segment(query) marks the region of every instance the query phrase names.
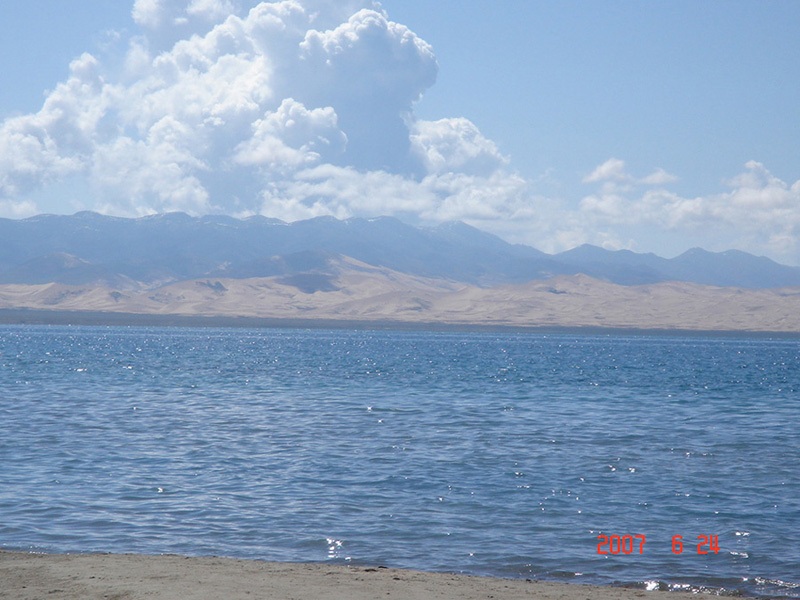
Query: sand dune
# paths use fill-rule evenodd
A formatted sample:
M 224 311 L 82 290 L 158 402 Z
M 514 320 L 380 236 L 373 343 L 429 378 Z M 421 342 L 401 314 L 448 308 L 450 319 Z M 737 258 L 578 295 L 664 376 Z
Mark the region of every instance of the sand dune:
M 456 282 L 412 276 L 343 257 L 324 271 L 251 279 L 214 278 L 184 281 L 153 289 L 145 287 L 121 290 L 100 286 L 71 286 L 60 284 L 0 285 L 0 308 L 127 313 L 140 314 L 233 317 L 243 316 L 276 319 L 311 319 L 531 327 L 597 327 L 627 329 L 800 332 L 800 288 L 762 290 L 716 287 L 680 282 L 635 286 L 622 286 L 579 275 L 485 288 Z

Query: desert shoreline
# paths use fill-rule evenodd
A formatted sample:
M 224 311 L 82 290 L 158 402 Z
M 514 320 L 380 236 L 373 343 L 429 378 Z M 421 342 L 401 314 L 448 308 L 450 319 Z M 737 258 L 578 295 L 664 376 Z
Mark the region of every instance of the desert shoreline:
M 530 599 L 545 600 L 631 600 L 645 598 L 661 598 L 677 600 L 697 599 L 697 594 L 674 592 L 647 591 L 640 589 L 487 577 L 364 566 L 346 566 L 321 563 L 282 563 L 214 557 L 157 556 L 113 554 L 46 554 L 0 551 L 0 599 L 29 600 L 54 597 L 60 600 L 137 600 L 141 599 L 176 600 L 258 599 L 283 600 L 368 600 L 399 598 L 407 600 L 475 600 L 479 599 L 512 600 Z
M 693 337 L 800 339 L 800 331 L 770 331 L 722 329 L 636 328 L 585 326 L 530 326 L 496 323 L 467 323 L 385 320 L 308 318 L 310 319 L 194 315 L 134 313 L 93 311 L 18 309 L 0 309 L 0 325 L 104 326 L 218 328 L 285 329 L 323 329 L 338 330 L 452 332 L 480 333 L 596 335 Z

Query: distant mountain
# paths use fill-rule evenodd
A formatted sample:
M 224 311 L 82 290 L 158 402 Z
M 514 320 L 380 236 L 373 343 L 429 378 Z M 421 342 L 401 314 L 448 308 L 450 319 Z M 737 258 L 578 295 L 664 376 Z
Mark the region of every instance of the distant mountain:
M 337 220 L 328 216 L 292 223 L 258 217 L 241 220 L 219 216 L 193 218 L 179 212 L 136 219 L 108 217 L 89 212 L 82 212 L 71 216 L 43 215 L 22 220 L 0 219 L 0 275 L 11 277 L 16 267 L 42 256 L 66 252 L 90 263 L 147 284 L 156 284 L 195 278 L 224 269 L 244 274 L 272 257 L 311 251 L 331 252 L 351 257 L 368 264 L 387 267 L 402 272 L 431 277 L 440 277 L 484 285 L 525 281 L 548 276 L 555 267 L 550 257 L 530 247 L 512 245 L 460 222 L 430 229 L 413 227 L 393 218 Z
M 558 254 L 554 257 L 570 275 L 581 273 L 622 285 L 639 285 L 669 281 L 680 281 L 726 287 L 738 287 L 758 289 L 800 286 L 800 268 L 782 265 L 765 257 L 759 257 L 736 250 L 716 253 L 697 248 L 692 249 L 673 259 L 661 258 L 652 253 L 640 254 L 625 250 L 611 251 L 590 245 L 583 246 Z
M 289 275 L 312 271 L 327 271 L 338 256 L 329 252 L 309 250 L 286 255 L 278 255 L 227 265 L 209 273 L 208 277 L 219 277 L 239 279 L 269 277 L 281 275 Z
M 661 282 L 672 279 L 666 273 L 669 267 L 670 261 L 651 253 L 645 254 L 639 254 L 627 250 L 611 251 L 592 245 L 585 244 L 571 250 L 555 255 L 555 259 L 564 266 L 567 273 L 574 274 L 582 273 L 601 279 L 624 285 L 641 285 Z
M 29 260 L 5 272 L 0 274 L 0 284 L 12 283 L 33 285 L 51 283 L 61 283 L 71 285 L 99 284 L 109 287 L 121 288 L 136 287 L 136 283 L 127 277 L 113 272 L 106 267 L 95 265 L 72 255 L 61 252 L 57 252 Z
M 320 277 L 336 256 L 350 257 L 358 262 L 409 275 L 461 282 L 483 287 L 521 283 L 562 275 L 582 274 L 613 283 L 630 286 L 672 281 L 758 289 L 800 286 L 800 268 L 781 265 L 769 259 L 737 251 L 713 253 L 695 248 L 673 259 L 624 251 L 613 252 L 587 245 L 552 256 L 525 245 L 515 245 L 463 223 L 449 223 L 431 228 L 414 227 L 391 217 L 341 220 L 325 217 L 290 223 L 258 216 L 240 220 L 223 216 L 190 217 L 179 212 L 133 219 L 110 217 L 83 211 L 71 216 L 43 215 L 21 220 L 0 219 L 0 284 L 59 283 L 77 285 L 93 283 L 126 290 L 138 285 L 150 288 L 207 277 L 240 279 L 317 273 L 311 278 L 304 276 L 306 290 L 326 285 Z
M 670 268 L 666 271 L 671 279 L 722 286 L 736 286 L 758 289 L 791 286 L 800 286 L 800 269 L 781 265 L 765 257 L 757 257 L 741 251 L 731 250 L 715 254 L 699 248 L 693 248 L 670 261 Z

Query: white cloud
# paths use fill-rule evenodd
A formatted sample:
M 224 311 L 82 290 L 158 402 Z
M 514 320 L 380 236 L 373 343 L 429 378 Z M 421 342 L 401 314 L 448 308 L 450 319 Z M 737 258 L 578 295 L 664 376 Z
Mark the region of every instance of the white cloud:
M 12 218 L 24 218 L 33 216 L 39 212 L 39 211 L 35 203 L 30 201 L 4 201 L 0 200 L 0 215 Z
M 192 134 L 184 124 L 170 117 L 165 117 L 150 128 L 146 140 L 136 140 L 126 137 L 120 137 L 108 144 L 99 147 L 92 164 L 91 177 L 99 196 L 104 200 L 104 212 L 118 213 L 138 216 L 155 212 L 182 211 L 192 214 L 201 214 L 210 211 L 209 195 L 196 173 L 208 170 L 208 165 L 196 156 L 187 141 L 192 139 Z
M 657 168 L 653 173 L 639 180 L 641 183 L 646 185 L 661 186 L 678 181 L 678 177 L 667 172 L 661 168 Z
M 371 169 L 409 175 L 416 164 L 410 150 L 411 105 L 435 79 L 437 66 L 431 48 L 404 26 L 393 22 L 369 1 L 297 0 L 258 3 L 227 0 L 136 0 L 132 15 L 148 32 L 131 40 L 123 71 L 114 74 L 97 58 L 87 54 L 73 62 L 69 78 L 52 92 L 39 112 L 3 122 L 0 134 L 0 196 L 12 198 L 76 173 L 86 177 L 98 197 L 83 204 L 122 215 L 180 208 L 189 212 L 261 210 L 261 191 L 286 185 L 280 178 L 296 179 L 296 171 L 328 162 L 369 175 Z M 157 44 L 160 28 L 173 29 L 188 22 L 195 33 L 160 51 Z M 193 18 L 210 24 L 204 30 L 189 23 Z
M 382 171 L 361 172 L 351 167 L 341 167 L 329 164 L 324 164 L 297 173 L 294 178 L 273 186 L 265 191 L 260 212 L 288 220 L 327 215 L 344 218 L 360 215 L 395 215 L 404 213 L 417 215 L 428 206 L 435 203 L 435 198 L 415 181 L 407 177 Z
M 411 151 L 418 156 L 427 171 L 431 173 L 464 172 L 487 176 L 508 164 L 510 160 L 501 154 L 494 142 L 484 137 L 473 123 L 463 118 L 447 118 L 436 121 L 416 121 L 411 128 Z
M 605 181 L 614 181 L 621 182 L 630 180 L 631 178 L 626 171 L 626 165 L 624 161 L 616 158 L 611 158 L 597 167 L 591 174 L 584 178 L 584 183 L 593 183 Z
M 746 164 L 744 171 L 727 182 L 730 191 L 701 197 L 686 198 L 664 189 L 650 189 L 642 191 L 638 186 L 630 186 L 624 191 L 602 187 L 599 193 L 587 196 L 580 203 L 579 210 L 583 220 L 596 231 L 622 226 L 645 226 L 656 227 L 663 231 L 693 232 L 706 238 L 713 236 L 729 247 L 743 248 L 758 253 L 766 251 L 777 257 L 796 262 L 800 251 L 800 180 L 790 185 L 771 174 L 761 163 L 751 161 Z M 651 183 L 652 179 L 644 178 L 640 184 Z
M 247 166 L 258 166 L 266 170 L 268 176 L 276 174 L 287 175 L 299 168 L 335 158 L 344 152 L 347 142 L 347 136 L 338 128 L 336 112 L 330 107 L 314 109 L 310 111 L 302 104 L 292 99 L 285 99 L 277 110 L 266 115 L 252 124 L 253 136 L 249 139 L 244 141 L 235 149 L 233 159 L 236 164 Z
M 165 14 L 164 0 L 135 0 L 132 12 L 132 16 L 135 22 L 142 26 L 152 28 L 158 27 L 163 21 Z
M 186 10 L 188 15 L 200 17 L 209 21 L 218 21 L 234 13 L 236 9 L 230 0 L 191 0 Z
M 236 0 L 135 0 L 131 13 L 135 23 L 149 31 L 151 43 L 166 43 L 171 37 L 173 42 L 181 37 L 188 37 L 192 33 L 205 33 L 212 25 L 220 22 L 230 15 L 236 14 L 246 7 L 254 5 L 258 2 L 244 2 Z
M 538 196 L 536 183 L 514 173 L 508 157 L 468 119 L 447 117 L 431 122 L 415 118 L 413 105 L 436 80 L 438 66 L 431 46 L 406 27 L 393 21 L 373 0 L 136 0 L 131 11 L 142 32 L 127 40 L 125 57 L 83 55 L 73 60 L 68 77 L 50 93 L 39 111 L 0 122 L 0 216 L 23 216 L 43 206 L 48 186 L 88 190 L 89 195 L 62 199 L 64 213 L 78 206 L 107 213 L 132 216 L 173 209 L 193 213 L 264 214 L 290 220 L 328 214 L 336 217 L 395 215 L 414 221 L 462 220 L 513 240 L 555 252 L 587 241 L 611 247 L 631 247 L 631 232 L 687 232 L 716 235 L 732 247 L 761 247 L 800 260 L 800 182 L 790 185 L 773 176 L 762 164 L 751 162 L 720 194 L 685 199 L 668 188 L 678 178 L 660 168 L 634 177 L 623 159 L 608 158 L 582 180 L 597 188 L 573 207 L 563 199 Z
M 405 26 L 389 21 L 383 13 L 363 8 L 334 29 L 325 31 L 309 30 L 300 45 L 301 55 L 292 76 L 302 82 L 300 89 L 292 90 L 295 97 L 308 106 L 332 106 L 336 109 L 340 125 L 348 137 L 349 164 L 364 169 L 379 169 L 394 172 L 408 171 L 412 166 L 408 122 L 414 102 L 435 82 L 437 67 L 432 49 Z
M 85 54 L 70 64 L 70 75 L 66 82 L 59 84 L 49 96 L 38 113 L 11 118 L 0 124 L 0 197 L 12 197 L 29 191 L 44 183 L 62 178 L 85 167 L 88 154 L 92 153 L 93 139 L 102 134 L 100 124 L 104 111 L 105 98 L 102 92 L 102 81 L 97 72 L 98 63 L 92 55 Z
M 660 186 L 670 183 L 676 182 L 678 178 L 659 167 L 649 175 L 638 180 L 628 173 L 625 161 L 615 158 L 611 158 L 606 161 L 594 169 L 592 173 L 587 176 L 583 179 L 583 183 L 595 183 L 606 182 L 613 185 L 628 184 L 634 184 Z
M 508 159 L 468 120 L 459 118 L 420 122 L 413 115 L 413 105 L 436 78 L 438 67 L 431 47 L 403 25 L 391 21 L 378 5 L 368 0 L 290 0 L 262 3 L 240 0 L 136 0 L 132 15 L 146 33 L 130 40 L 122 71 L 113 73 L 97 58 L 86 54 L 74 62 L 68 80 L 56 87 L 39 112 L 4 122 L 0 134 L 0 194 L 8 202 L 43 183 L 77 175 L 86 179 L 95 197 L 82 199 L 81 206 L 123 216 L 181 209 L 193 214 L 215 211 L 242 214 L 260 212 L 287 219 L 330 213 L 337 216 L 399 214 L 419 220 L 465 219 L 498 220 L 519 214 L 527 183 L 507 169 Z M 182 31 L 184 37 L 163 48 L 165 38 Z
M 526 194 L 527 183 L 520 177 L 499 171 L 488 177 L 458 173 L 427 176 L 420 180 L 383 171 L 362 172 L 350 167 L 322 164 L 295 173 L 293 178 L 268 185 L 263 193 L 263 204 L 258 212 L 290 221 L 296 219 L 327 215 L 343 218 L 370 215 L 401 215 L 411 220 L 435 223 L 452 220 L 462 220 L 475 224 L 483 224 L 496 231 L 498 224 L 518 218 L 520 226 L 530 227 L 530 197 Z

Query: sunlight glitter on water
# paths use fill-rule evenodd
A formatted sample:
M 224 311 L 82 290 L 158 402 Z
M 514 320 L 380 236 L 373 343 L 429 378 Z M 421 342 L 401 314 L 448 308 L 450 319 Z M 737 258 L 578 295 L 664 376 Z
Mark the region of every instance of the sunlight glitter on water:
M 770 341 L 366 332 L 0 327 L 3 425 L 15 435 L 0 438 L 0 545 L 21 549 L 206 554 L 278 560 L 355 562 L 517 577 L 542 577 L 591 583 L 738 590 L 751 594 L 800 597 L 786 571 L 800 572 L 800 551 L 786 542 L 800 525 L 800 474 L 789 466 L 800 464 L 799 343 Z M 644 554 L 599 555 L 597 535 L 647 534 Z M 708 557 L 696 554 L 696 535 L 717 534 L 722 552 Z M 670 542 L 679 533 L 687 543 L 683 554 L 673 554 Z

